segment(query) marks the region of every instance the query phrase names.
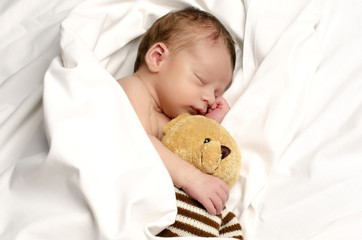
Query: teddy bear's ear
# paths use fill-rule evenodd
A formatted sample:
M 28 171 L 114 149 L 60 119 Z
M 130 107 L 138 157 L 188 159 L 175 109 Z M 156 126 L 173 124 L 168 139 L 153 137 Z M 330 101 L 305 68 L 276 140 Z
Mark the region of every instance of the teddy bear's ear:
M 167 133 L 176 123 L 185 118 L 190 117 L 190 114 L 186 113 L 182 113 L 184 114 L 181 114 L 172 120 L 167 124 L 164 126 L 163 131 L 162 131 L 165 136 Z

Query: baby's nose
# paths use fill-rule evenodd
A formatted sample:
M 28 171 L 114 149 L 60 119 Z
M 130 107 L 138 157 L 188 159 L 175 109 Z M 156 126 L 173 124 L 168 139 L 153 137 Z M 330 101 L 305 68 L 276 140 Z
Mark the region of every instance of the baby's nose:
M 211 94 L 206 94 L 204 95 L 202 100 L 207 102 L 207 105 L 210 106 L 215 102 L 215 97 L 213 93 Z

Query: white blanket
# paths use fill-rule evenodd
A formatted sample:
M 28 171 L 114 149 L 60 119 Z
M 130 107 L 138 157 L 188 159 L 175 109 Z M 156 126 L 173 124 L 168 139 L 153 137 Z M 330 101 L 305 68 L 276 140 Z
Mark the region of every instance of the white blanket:
M 360 239 L 362 235 L 362 145 L 362 44 L 362 15 L 362 2 L 354 0 L 300 0 L 289 2 L 278 0 L 197 0 L 162 1 L 158 0 L 88 0 L 80 1 L 40 0 L 31 7 L 25 0 L 0 3 L 0 105 L 0 239 L 34 240 L 44 239 L 156 239 L 154 235 L 173 221 L 176 211 L 172 182 L 162 162 L 145 133 L 125 94 L 115 80 L 131 73 L 140 37 L 154 20 L 173 9 L 192 5 L 213 13 L 225 24 L 237 41 L 237 62 L 233 84 L 225 95 L 232 108 L 222 123 L 236 139 L 241 149 L 243 161 L 239 182 L 232 188 L 227 207 L 237 215 L 242 225 L 245 239 Z

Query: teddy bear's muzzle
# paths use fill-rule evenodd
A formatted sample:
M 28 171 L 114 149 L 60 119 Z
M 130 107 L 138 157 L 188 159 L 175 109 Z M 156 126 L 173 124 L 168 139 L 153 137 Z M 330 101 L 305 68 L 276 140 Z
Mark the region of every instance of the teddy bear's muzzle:
M 207 173 L 212 174 L 218 169 L 221 163 L 231 152 L 230 148 L 220 144 L 220 143 L 216 141 L 212 141 L 205 144 L 204 143 L 203 148 L 201 152 L 200 170 Z

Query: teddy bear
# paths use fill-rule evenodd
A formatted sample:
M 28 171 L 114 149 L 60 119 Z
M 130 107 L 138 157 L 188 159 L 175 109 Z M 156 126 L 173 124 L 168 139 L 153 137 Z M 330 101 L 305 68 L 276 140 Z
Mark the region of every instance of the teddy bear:
M 200 170 L 206 173 L 219 177 L 230 187 L 235 184 L 239 176 L 241 165 L 241 154 L 237 144 L 225 128 L 215 121 L 200 115 L 190 115 L 185 113 L 170 121 L 163 129 L 163 135 L 162 142 L 165 146 L 184 160 L 192 164 Z M 235 215 L 226 208 L 218 215 L 210 215 L 200 203 L 190 197 L 181 189 L 175 187 L 177 210 L 175 222 L 156 236 L 163 237 L 184 237 L 189 236 L 212 237 L 218 237 L 243 239 L 241 226 Z

